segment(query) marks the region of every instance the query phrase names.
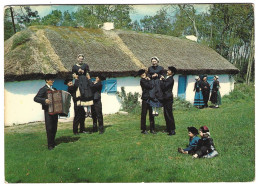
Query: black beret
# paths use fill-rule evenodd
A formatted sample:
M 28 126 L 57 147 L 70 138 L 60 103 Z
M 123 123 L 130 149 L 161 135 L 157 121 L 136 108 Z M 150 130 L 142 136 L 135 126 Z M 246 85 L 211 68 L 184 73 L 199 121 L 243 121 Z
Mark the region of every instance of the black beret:
M 45 74 L 44 79 L 46 80 L 55 79 L 57 77 L 53 74 Z
M 71 81 L 74 80 L 70 78 L 66 78 L 64 82 L 65 86 L 66 85 Z
M 139 76 L 143 74 L 144 72 L 145 74 L 145 70 L 144 69 L 140 69 L 137 74 Z
M 171 70 L 171 71 L 174 75 L 177 71 L 177 69 L 173 66 L 169 66 L 168 69 Z
M 188 131 L 195 135 L 198 135 L 198 130 L 194 127 L 187 127 Z
M 103 76 L 101 75 L 100 75 L 96 76 L 102 81 L 107 79 Z

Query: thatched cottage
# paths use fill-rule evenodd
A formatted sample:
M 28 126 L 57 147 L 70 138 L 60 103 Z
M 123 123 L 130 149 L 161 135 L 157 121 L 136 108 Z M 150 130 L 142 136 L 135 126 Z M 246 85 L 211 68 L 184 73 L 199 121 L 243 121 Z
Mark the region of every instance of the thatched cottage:
M 100 29 L 92 29 L 65 27 L 43 26 L 33 26 L 16 34 L 4 43 L 4 76 L 5 84 L 4 88 L 5 106 L 5 125 L 18 124 L 44 120 L 43 113 L 40 105 L 34 102 L 33 98 L 38 91 L 45 83 L 42 76 L 46 73 L 53 73 L 58 75 L 54 85 L 58 89 L 67 90 L 63 82 L 64 78 L 69 75 L 72 67 L 76 62 L 77 54 L 81 53 L 85 55 L 85 62 L 89 65 L 92 78 L 99 73 L 103 73 L 108 79 L 103 83 L 102 100 L 104 114 L 115 113 L 120 110 L 120 101 L 114 92 L 121 91 L 120 87 L 125 87 L 126 92 L 142 92 L 139 83 L 139 78 L 134 76 L 139 69 L 150 66 L 150 57 L 157 56 L 160 60 L 160 65 L 167 69 L 168 66 L 175 66 L 179 72 L 174 76 L 175 82 L 173 93 L 175 97 L 179 96 L 193 103 L 194 94 L 193 89 L 196 75 L 203 74 L 209 75 L 209 80 L 212 81 L 213 75 L 218 74 L 221 87 L 220 91 L 222 95 L 228 94 L 234 87 L 234 80 L 232 75 L 238 73 L 238 69 L 213 50 L 207 47 L 186 39 L 181 39 L 169 36 L 150 34 L 138 33 L 131 31 L 115 30 L 107 31 Z M 73 117 L 73 108 L 71 108 L 70 116 Z

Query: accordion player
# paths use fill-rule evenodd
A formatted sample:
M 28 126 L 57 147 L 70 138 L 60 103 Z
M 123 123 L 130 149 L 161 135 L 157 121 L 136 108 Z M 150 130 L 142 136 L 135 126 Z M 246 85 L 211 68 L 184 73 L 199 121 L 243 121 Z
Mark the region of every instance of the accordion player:
M 48 99 L 52 102 L 49 105 L 48 109 L 48 113 L 51 115 L 57 114 L 61 116 L 68 116 L 69 111 L 71 104 L 71 94 L 65 91 L 61 90 L 56 90 L 54 91 L 47 91 L 47 95 Z

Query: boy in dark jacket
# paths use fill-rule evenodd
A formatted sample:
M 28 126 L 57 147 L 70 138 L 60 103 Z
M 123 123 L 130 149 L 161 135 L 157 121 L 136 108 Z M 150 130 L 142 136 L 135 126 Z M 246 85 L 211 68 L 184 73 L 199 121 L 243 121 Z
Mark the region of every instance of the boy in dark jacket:
M 48 108 L 50 103 L 51 105 L 51 101 L 47 98 L 47 91 L 52 91 L 56 90 L 56 88 L 52 88 L 52 86 L 54 82 L 55 75 L 50 74 L 46 74 L 45 76 L 45 80 L 46 84 L 40 89 L 34 98 L 34 101 L 42 104 L 42 109 L 44 110 L 45 122 L 47 137 L 48 149 L 51 150 L 56 146 L 55 139 L 56 134 L 57 130 L 58 118 L 58 114 L 50 115 L 48 112 Z
M 172 66 L 170 66 L 169 68 L 168 66 L 167 74 L 165 78 L 163 76 L 159 79 L 161 80 L 160 85 L 163 92 L 163 101 L 164 117 L 166 122 L 166 126 L 168 134 L 169 135 L 175 135 L 175 122 L 172 110 L 173 102 L 173 96 L 172 89 L 173 91 L 174 81 L 173 76 L 174 76 L 176 72 L 176 68 Z
M 95 80 L 96 81 L 92 82 L 89 74 L 86 75 L 86 76 L 90 86 L 94 95 L 94 98 L 93 102 L 94 102 L 93 106 L 91 106 L 92 115 L 93 121 L 93 132 L 97 132 L 98 131 L 97 127 L 97 123 L 98 121 L 99 133 L 99 134 L 103 134 L 104 132 L 103 118 L 102 109 L 101 95 L 102 87 L 102 82 L 100 82 L 106 79 L 106 78 L 101 75 L 98 75 Z
M 73 133 L 76 135 L 80 133 L 85 133 L 85 113 L 86 113 L 83 106 L 77 106 L 77 101 L 80 99 L 76 97 L 76 92 L 78 88 L 79 84 L 78 75 L 73 75 L 74 79 L 75 79 L 75 83 L 73 85 L 72 79 L 68 78 L 64 81 L 64 84 L 68 86 L 68 91 L 72 96 L 74 104 L 74 111 L 73 128 Z M 78 125 L 80 125 L 80 130 L 78 133 Z
M 152 113 L 152 108 L 149 104 L 148 102 L 149 96 L 149 92 L 152 88 L 152 86 L 150 82 L 150 79 L 148 78 L 144 69 L 140 69 L 138 72 L 138 74 L 141 78 L 140 81 L 140 85 L 142 89 L 142 97 L 141 95 L 142 102 L 141 119 L 141 133 L 143 134 L 147 134 L 146 127 L 146 117 L 148 109 L 149 111 L 150 130 L 150 131 L 152 134 L 156 134 L 155 129 L 154 121 L 154 117 Z
M 195 147 L 194 152 L 193 158 L 211 158 L 217 156 L 218 154 L 214 145 L 213 140 L 214 139 L 210 138 L 210 134 L 209 130 L 207 126 L 203 126 L 199 128 L 199 133 L 201 137 L 201 138 L 198 142 L 197 146 Z

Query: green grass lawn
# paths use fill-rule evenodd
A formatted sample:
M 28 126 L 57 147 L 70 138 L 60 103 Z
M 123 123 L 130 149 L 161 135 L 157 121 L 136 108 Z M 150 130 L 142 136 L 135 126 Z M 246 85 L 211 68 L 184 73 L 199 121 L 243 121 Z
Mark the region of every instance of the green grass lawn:
M 255 177 L 255 119 L 254 86 L 248 87 L 242 85 L 229 96 L 223 98 L 221 108 L 217 109 L 210 108 L 199 110 L 195 108 L 187 109 L 175 109 L 174 114 L 176 125 L 176 136 L 169 136 L 162 132 L 165 128 L 165 122 L 162 113 L 155 119 L 156 127 L 158 134 L 154 135 L 150 134 L 144 135 L 140 133 L 140 114 L 104 116 L 105 132 L 102 136 L 97 133 L 91 134 L 81 134 L 75 137 L 72 133 L 72 123 L 59 123 L 56 137 L 57 147 L 51 151 L 47 150 L 47 145 L 44 123 L 25 124 L 12 127 L 5 127 L 5 180 L 10 183 L 18 183 L 85 182 L 244 182 L 253 181 Z M 184 155 L 177 152 L 177 147 L 185 147 L 188 143 L 187 126 L 194 126 L 198 128 L 203 125 L 208 126 L 218 152 L 220 156 L 210 159 L 194 159 L 189 155 Z M 86 123 L 87 128 L 91 128 L 91 122 L 89 118 Z

